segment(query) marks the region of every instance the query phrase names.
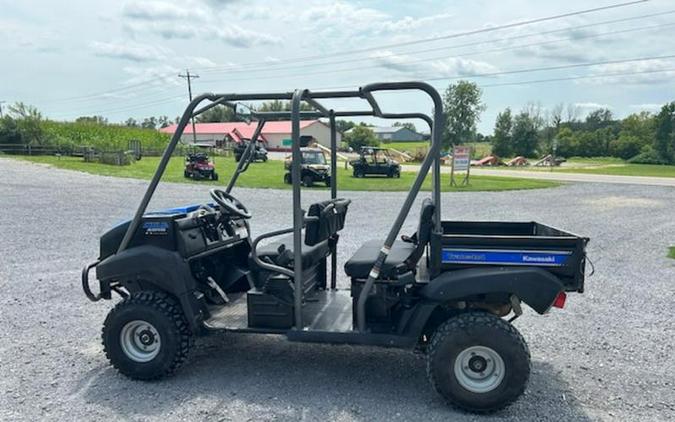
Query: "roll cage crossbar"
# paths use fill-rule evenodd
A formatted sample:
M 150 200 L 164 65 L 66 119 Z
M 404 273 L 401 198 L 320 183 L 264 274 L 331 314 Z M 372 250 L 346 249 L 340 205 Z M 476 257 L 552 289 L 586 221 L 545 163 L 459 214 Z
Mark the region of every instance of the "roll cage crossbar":
M 429 171 L 433 166 L 432 189 L 432 199 L 435 205 L 433 220 L 435 234 L 441 233 L 440 216 L 440 150 L 443 127 L 443 105 L 439 93 L 429 84 L 422 82 L 386 82 L 369 84 L 355 90 L 313 92 L 309 90 L 299 90 L 283 93 L 225 94 L 206 93 L 196 97 L 189 103 L 181 118 L 175 131 L 160 160 L 159 165 L 119 246 L 117 253 L 124 251 L 128 246 L 142 218 L 174 151 L 190 119 L 218 105 L 230 107 L 236 112 L 238 101 L 259 101 L 286 100 L 291 102 L 291 110 L 276 112 L 251 112 L 251 119 L 257 121 L 257 127 L 226 189 L 229 194 L 239 175 L 247 169 L 257 141 L 266 121 L 290 117 L 292 124 L 292 156 L 291 177 L 292 181 L 294 262 L 302 263 L 302 231 L 305 221 L 304 213 L 301 207 L 300 177 L 301 173 L 300 122 L 301 118 L 328 118 L 330 127 L 331 159 L 331 199 L 337 199 L 336 154 L 337 147 L 336 117 L 372 116 L 387 119 L 421 119 L 427 123 L 431 131 L 431 145 L 409 192 L 387 236 L 357 301 L 357 327 L 360 332 L 366 332 L 365 306 L 368 296 L 398 234 Z M 433 117 L 420 113 L 384 113 L 373 94 L 377 92 L 415 90 L 428 94 L 433 103 Z M 292 272 L 294 283 L 295 329 L 303 330 L 302 306 L 303 294 L 302 265 L 294 265 L 294 270 L 285 270 L 288 276 Z M 370 110 L 338 111 L 324 107 L 319 100 L 326 99 L 347 99 L 365 99 L 370 106 Z M 331 287 L 335 289 L 336 254 L 332 254 L 332 274 Z M 315 110 L 301 112 L 300 105 L 303 101 Z M 266 237 L 290 231 L 290 229 L 269 233 Z M 196 109 L 203 101 L 211 101 L 206 106 Z

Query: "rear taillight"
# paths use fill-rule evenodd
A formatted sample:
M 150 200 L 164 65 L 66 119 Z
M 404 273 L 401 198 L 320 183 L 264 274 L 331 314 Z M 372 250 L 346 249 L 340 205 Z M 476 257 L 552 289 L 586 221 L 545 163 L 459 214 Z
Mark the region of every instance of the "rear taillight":
M 559 292 L 554 301 L 552 305 L 554 307 L 563 309 L 566 301 L 566 294 L 564 291 L 560 291 L 562 292 Z

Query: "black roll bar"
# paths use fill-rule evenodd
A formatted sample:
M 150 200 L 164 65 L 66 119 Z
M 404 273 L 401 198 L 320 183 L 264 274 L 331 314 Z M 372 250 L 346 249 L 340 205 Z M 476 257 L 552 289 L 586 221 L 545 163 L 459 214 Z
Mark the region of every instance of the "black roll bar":
M 128 246 L 139 225 L 142 218 L 173 153 L 190 119 L 220 104 L 236 109 L 236 101 L 283 100 L 291 100 L 291 112 L 253 112 L 252 116 L 259 120 L 253 140 L 247 149 L 253 148 L 266 120 L 290 116 L 292 123 L 292 151 L 293 209 L 294 259 L 296 263 L 301 263 L 303 213 L 301 209 L 300 184 L 300 117 L 326 117 L 330 118 L 331 134 L 331 198 L 336 198 L 336 150 L 335 117 L 372 116 L 389 119 L 416 118 L 424 120 L 430 126 L 432 133 L 430 150 L 421 165 L 419 172 L 389 233 L 357 301 L 357 327 L 359 331 L 365 331 L 365 304 L 368 296 L 396 237 L 419 191 L 426 176 L 433 165 L 434 232 L 440 233 L 440 159 L 439 155 L 443 123 L 443 106 L 440 94 L 430 85 L 423 82 L 389 82 L 369 84 L 357 90 L 312 92 L 305 90 L 281 93 L 227 94 L 205 94 L 195 97 L 187 106 L 151 180 L 138 208 L 118 248 L 117 253 L 124 251 Z M 421 113 L 383 113 L 372 93 L 380 91 L 399 91 L 401 90 L 417 90 L 425 92 L 433 101 L 434 118 Z M 355 111 L 338 111 L 325 109 L 317 100 L 332 98 L 365 98 L 373 110 Z M 293 272 L 295 287 L 294 305 L 296 310 L 295 328 L 302 330 L 302 265 L 295 264 Z M 300 104 L 303 100 L 317 110 L 313 112 L 300 112 Z M 232 189 L 239 173 L 235 173 L 228 187 L 228 191 Z M 195 111 L 196 107 L 206 99 L 211 103 Z M 332 278 L 331 287 L 335 284 Z

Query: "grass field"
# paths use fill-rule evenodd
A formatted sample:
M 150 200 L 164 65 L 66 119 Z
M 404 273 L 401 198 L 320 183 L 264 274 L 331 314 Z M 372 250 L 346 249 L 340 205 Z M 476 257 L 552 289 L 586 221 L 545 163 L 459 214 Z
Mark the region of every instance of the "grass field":
M 563 166 L 553 169 L 554 172 L 575 173 L 613 175 L 635 176 L 658 177 L 675 177 L 675 165 L 659 165 L 637 164 L 628 163 L 620 158 L 608 157 L 595 157 L 591 158 L 581 157 L 571 157 L 565 162 Z M 552 170 L 547 167 L 536 167 L 532 166 L 516 167 L 503 167 L 490 167 L 490 169 L 518 170 L 531 171 L 543 171 L 548 172 Z
M 556 169 L 555 171 L 574 173 L 584 173 L 597 174 L 614 175 L 637 176 L 666 177 L 675 177 L 675 166 L 669 165 L 628 164 L 627 162 L 623 164 L 617 164 L 571 168 L 564 168 Z
M 670 258 L 675 259 L 675 246 L 669 248 L 669 251 L 667 256 Z
M 141 160 L 128 166 L 116 166 L 97 163 L 86 163 L 81 158 L 71 157 L 32 156 L 12 157 L 61 168 L 108 176 L 144 179 L 150 179 L 156 169 L 159 157 L 145 157 Z M 545 188 L 560 186 L 555 182 L 514 178 L 486 176 L 472 176 L 470 186 L 450 187 L 449 175 L 442 174 L 442 191 L 495 191 Z M 342 190 L 363 191 L 407 191 L 412 184 L 416 174 L 411 172 L 403 172 L 400 178 L 370 177 L 361 179 L 353 178 L 351 171 L 340 167 L 338 171 L 338 188 Z M 290 186 L 283 183 L 283 162 L 271 160 L 265 163 L 255 163 L 250 166 L 247 172 L 241 175 L 237 182 L 238 187 L 290 189 Z M 233 158 L 216 157 L 216 167 L 220 177 L 219 182 L 203 181 L 195 182 L 183 177 L 184 162 L 182 157 L 176 157 L 171 160 L 163 177 L 164 181 L 187 183 L 218 184 L 225 184 L 237 166 Z M 428 176 L 423 188 L 430 191 L 431 181 Z M 321 185 L 314 189 L 328 189 Z

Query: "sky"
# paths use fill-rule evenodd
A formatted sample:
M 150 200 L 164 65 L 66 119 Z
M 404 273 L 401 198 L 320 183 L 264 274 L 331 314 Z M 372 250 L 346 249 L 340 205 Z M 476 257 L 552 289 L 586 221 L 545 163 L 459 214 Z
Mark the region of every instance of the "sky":
M 378 81 L 426 80 L 440 90 L 462 78 L 481 85 L 486 109 L 477 128 L 485 134 L 492 132 L 496 115 L 507 106 L 516 112 L 534 104 L 546 113 L 562 102 L 580 117 L 599 107 L 609 108 L 618 118 L 643 110 L 654 112 L 664 103 L 675 100 L 675 56 L 675 37 L 675 1 L 652 0 L 610 9 L 527 24 L 522 22 L 628 2 L 624 0 L 545 2 L 540 0 L 404 1 L 331 1 L 183 0 L 177 3 L 166 0 L 105 1 L 77 0 L 62 2 L 30 0 L 16 1 L 0 0 L 0 82 L 0 100 L 6 105 L 19 101 L 36 106 L 48 119 L 69 120 L 84 115 L 103 115 L 113 122 L 163 115 L 177 117 L 188 103 L 186 81 L 177 76 L 188 69 L 200 78 L 193 80 L 193 92 L 246 93 L 260 91 L 291 91 L 295 89 L 351 88 Z M 385 112 L 431 112 L 430 100 L 418 93 L 377 94 Z M 336 109 L 362 107 L 360 100 L 339 100 L 325 104 Z

